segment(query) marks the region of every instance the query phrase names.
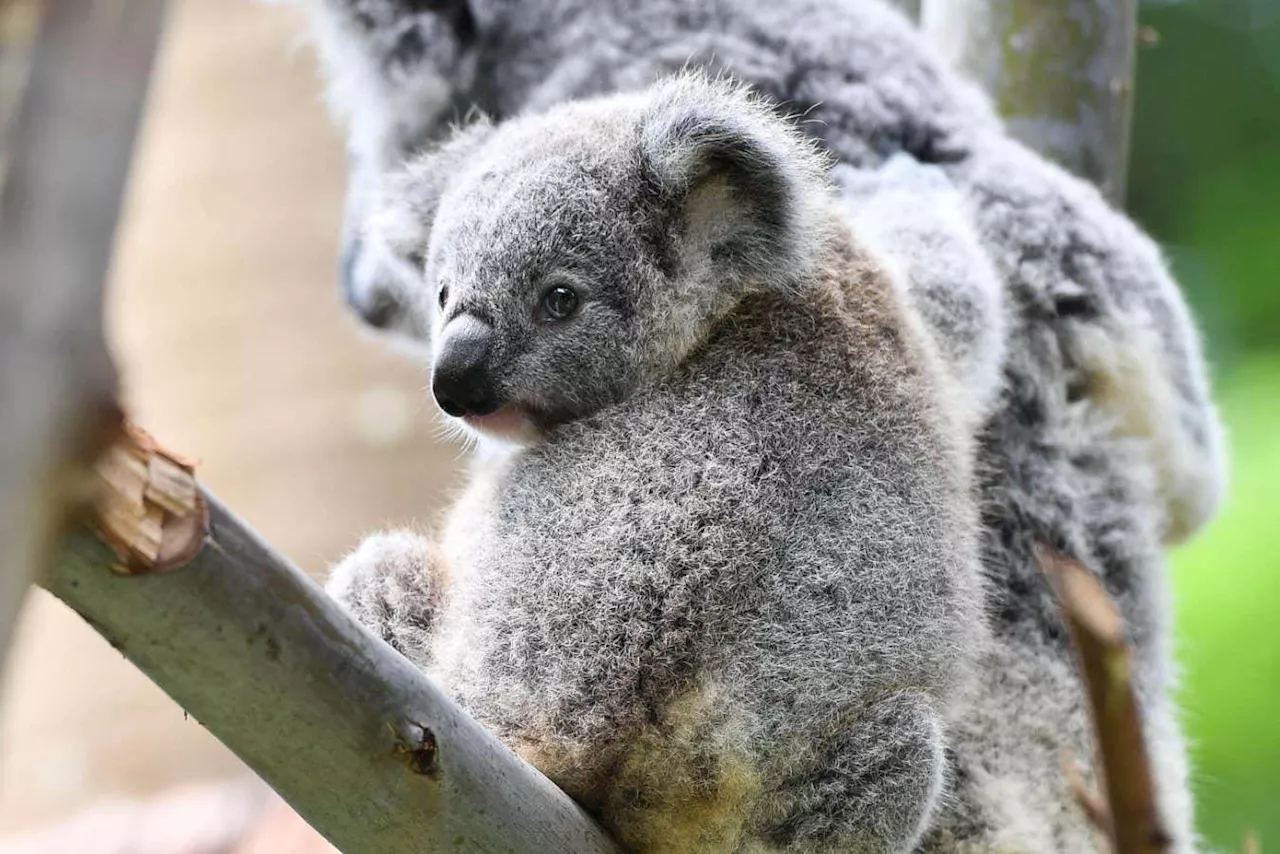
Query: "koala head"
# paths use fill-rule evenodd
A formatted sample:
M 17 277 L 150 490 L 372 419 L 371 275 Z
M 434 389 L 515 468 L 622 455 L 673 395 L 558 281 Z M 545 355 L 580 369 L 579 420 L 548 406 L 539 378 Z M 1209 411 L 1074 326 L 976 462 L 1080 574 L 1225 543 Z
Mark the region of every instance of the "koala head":
M 402 328 L 425 331 L 431 341 L 434 398 L 445 413 L 479 434 L 525 443 L 555 425 L 592 413 L 670 371 L 706 338 L 713 325 L 750 292 L 796 287 L 815 266 L 830 207 L 825 161 L 816 148 L 766 104 L 735 85 L 684 75 L 642 92 L 568 104 L 501 124 L 475 123 L 412 162 L 388 183 L 367 234 L 395 260 L 403 285 L 395 308 Z

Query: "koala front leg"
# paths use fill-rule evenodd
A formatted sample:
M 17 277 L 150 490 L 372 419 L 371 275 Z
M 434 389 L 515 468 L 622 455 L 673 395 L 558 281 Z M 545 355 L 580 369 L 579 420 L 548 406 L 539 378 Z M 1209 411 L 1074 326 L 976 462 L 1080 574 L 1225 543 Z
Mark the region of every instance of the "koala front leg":
M 852 721 L 800 736 L 813 746 L 799 766 L 786 770 L 784 780 L 771 797 L 780 814 L 758 832 L 758 837 L 773 849 L 798 854 L 905 854 L 914 850 L 934 815 L 944 790 L 946 761 L 943 722 L 933 699 L 918 693 L 905 692 L 885 697 L 859 712 Z
M 427 537 L 407 531 L 394 531 L 368 536 L 356 549 L 333 568 L 326 584 L 326 590 L 363 624 L 424 670 L 430 665 L 433 633 L 447 588 L 448 575 L 438 550 Z

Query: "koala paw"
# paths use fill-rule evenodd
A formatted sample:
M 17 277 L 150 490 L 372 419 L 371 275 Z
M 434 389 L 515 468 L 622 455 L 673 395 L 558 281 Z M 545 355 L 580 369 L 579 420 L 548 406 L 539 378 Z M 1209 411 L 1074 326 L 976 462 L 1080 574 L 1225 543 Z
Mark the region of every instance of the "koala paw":
M 349 555 L 332 568 L 325 589 L 359 621 L 419 666 L 425 666 L 429 661 L 433 629 L 444 592 L 439 555 L 433 543 L 426 537 L 407 531 L 393 531 L 369 536 Z

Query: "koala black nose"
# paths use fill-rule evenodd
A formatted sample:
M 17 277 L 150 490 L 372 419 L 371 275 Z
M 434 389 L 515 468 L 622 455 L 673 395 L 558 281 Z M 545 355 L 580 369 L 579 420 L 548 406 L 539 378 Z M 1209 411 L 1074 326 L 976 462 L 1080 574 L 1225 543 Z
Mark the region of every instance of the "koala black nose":
M 498 396 L 493 384 L 489 365 L 494 331 L 489 325 L 471 315 L 462 315 L 449 323 L 445 330 L 433 371 L 432 390 L 438 404 L 445 413 L 453 417 L 487 415 L 499 409 Z

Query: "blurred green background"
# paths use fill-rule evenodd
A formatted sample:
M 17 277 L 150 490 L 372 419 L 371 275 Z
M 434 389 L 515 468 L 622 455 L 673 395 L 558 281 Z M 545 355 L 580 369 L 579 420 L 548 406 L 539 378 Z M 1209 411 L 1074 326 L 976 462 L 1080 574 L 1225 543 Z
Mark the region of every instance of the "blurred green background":
M 1246 830 L 1257 830 L 1265 850 L 1280 851 L 1280 215 L 1280 0 L 1188 0 L 1142 3 L 1140 19 L 1160 36 L 1157 44 L 1140 50 L 1128 203 L 1129 211 L 1162 242 L 1204 330 L 1232 455 L 1230 492 L 1225 510 L 1206 532 L 1173 555 L 1179 614 L 1179 650 L 1184 669 L 1183 700 L 1194 759 L 1200 830 L 1219 851 L 1240 851 Z

